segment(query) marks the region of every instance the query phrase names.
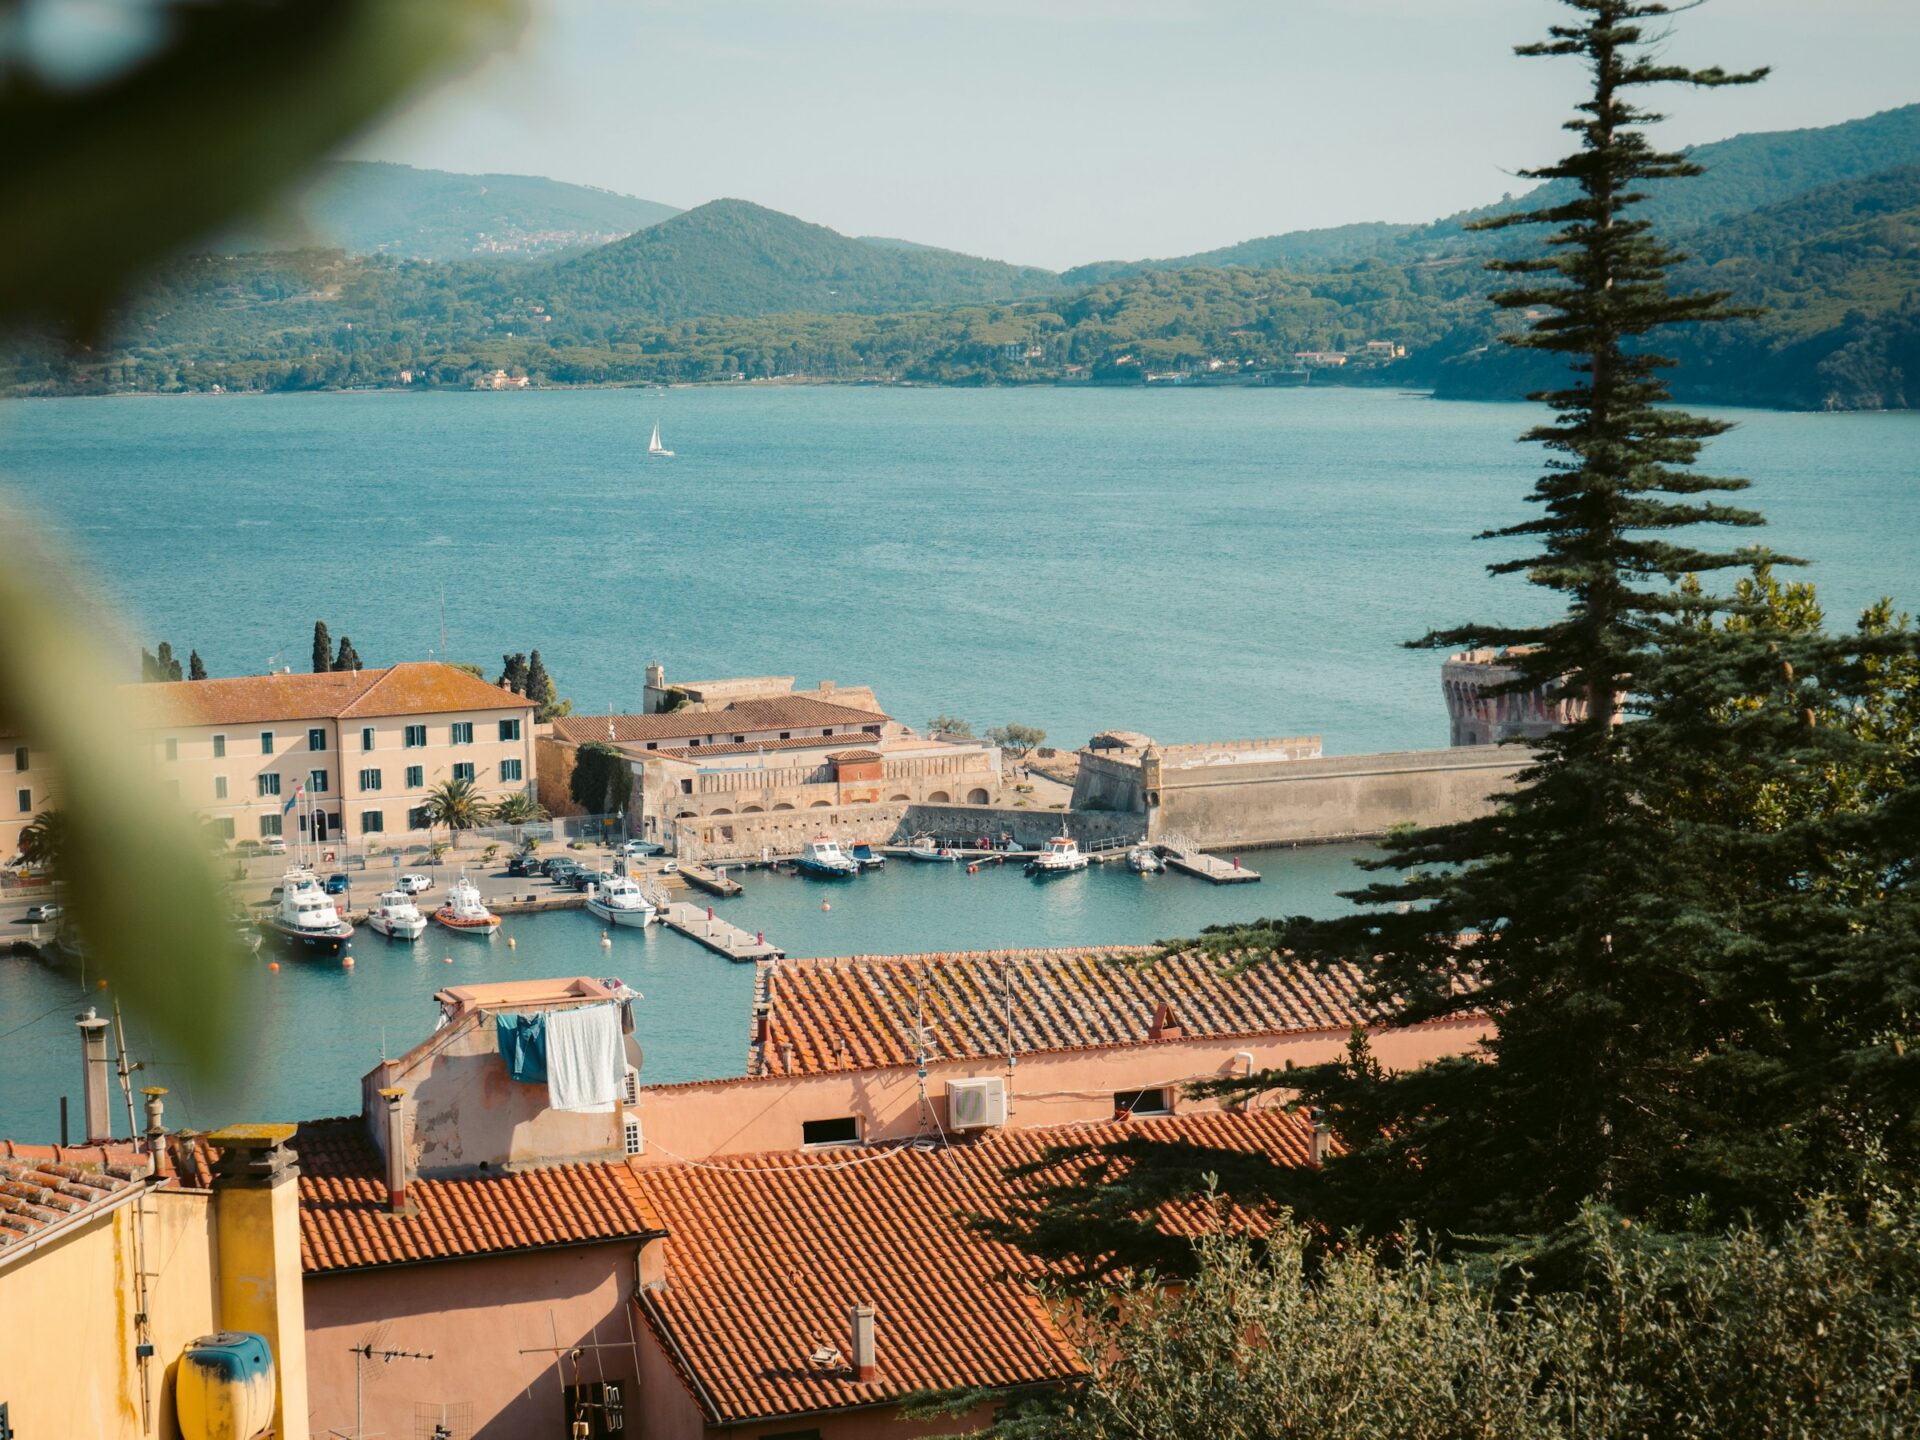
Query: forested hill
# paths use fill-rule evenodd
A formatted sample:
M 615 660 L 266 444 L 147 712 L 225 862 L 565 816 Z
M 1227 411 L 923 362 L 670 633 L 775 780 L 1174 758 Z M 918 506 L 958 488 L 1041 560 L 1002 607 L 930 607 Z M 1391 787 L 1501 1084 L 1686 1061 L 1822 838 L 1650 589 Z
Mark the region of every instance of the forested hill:
M 218 249 L 257 251 L 312 245 L 338 247 L 351 254 L 446 260 L 479 257 L 530 258 L 599 246 L 681 213 L 671 206 L 606 190 L 531 176 L 495 174 L 468 175 L 381 162 L 339 161 L 327 163 L 282 219 L 242 236 L 229 236 Z
M 592 333 L 605 323 L 623 323 L 636 314 L 667 321 L 702 315 L 755 316 L 786 311 L 867 312 L 970 301 L 1007 299 L 1056 289 L 1054 274 L 928 247 L 871 243 L 739 199 L 714 201 L 583 256 L 557 264 L 541 275 L 542 292 L 550 312 Z
M 966 384 L 1298 381 L 1301 352 L 1351 354 L 1355 364 L 1312 371 L 1312 382 L 1432 387 L 1445 396 L 1521 396 L 1555 378 L 1541 358 L 1496 344 L 1505 316 L 1487 304 L 1484 237 L 1463 231 L 1460 218 L 1426 227 L 1365 225 L 1293 236 L 1268 264 L 1238 263 L 1265 241 L 1216 253 L 1210 265 L 1091 268 L 1062 276 L 898 241 L 856 239 L 741 200 L 704 205 L 572 258 L 435 261 L 317 251 L 193 258 L 157 276 L 102 349 L 73 352 L 27 334 L 0 348 L 0 393 L 33 394 L 494 384 L 496 372 L 537 385 L 807 379 Z M 1681 399 L 1812 408 L 1920 408 L 1920 106 L 1841 126 L 1784 136 L 1749 136 L 1698 152 L 1734 174 L 1671 218 L 1662 232 L 1691 256 L 1679 281 L 1766 308 L 1758 319 L 1656 337 L 1657 348 L 1683 361 L 1674 386 Z M 1519 230 L 1500 233 L 1500 244 L 1539 243 Z M 1823 166 L 1845 176 L 1811 183 Z
M 1690 229 L 1771 206 L 1820 187 L 1920 161 L 1920 103 L 1825 127 L 1745 134 L 1695 147 L 1689 154 L 1707 173 L 1678 182 L 1652 182 L 1638 212 L 1665 229 Z M 1552 182 L 1523 195 L 1424 224 L 1363 223 L 1267 236 L 1204 252 L 1166 259 L 1099 262 L 1070 269 L 1061 278 L 1069 285 L 1095 283 L 1142 271 L 1228 266 L 1316 269 L 1379 258 L 1405 263 L 1487 252 L 1525 242 L 1514 232 L 1471 232 L 1465 226 L 1473 220 L 1524 208 L 1558 203 L 1569 193 L 1566 182 Z

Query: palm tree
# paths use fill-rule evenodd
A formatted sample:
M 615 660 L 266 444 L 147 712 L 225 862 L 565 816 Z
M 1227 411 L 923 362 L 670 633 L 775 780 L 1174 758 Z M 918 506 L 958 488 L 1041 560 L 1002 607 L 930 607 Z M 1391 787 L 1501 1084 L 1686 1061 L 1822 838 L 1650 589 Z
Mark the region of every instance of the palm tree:
M 486 822 L 489 808 L 480 797 L 472 781 L 464 778 L 455 778 L 439 782 L 428 792 L 424 808 L 430 831 L 435 825 L 447 827 L 451 839 L 455 832 L 477 828 Z
M 39 811 L 19 835 L 19 856 L 26 864 L 43 866 L 50 871 L 57 871 L 64 852 L 67 829 L 65 816 L 62 812 L 52 809 Z
M 532 796 L 524 792 L 514 792 L 502 798 L 491 807 L 489 818 L 494 824 L 523 825 L 549 819 L 547 810 L 536 802 Z

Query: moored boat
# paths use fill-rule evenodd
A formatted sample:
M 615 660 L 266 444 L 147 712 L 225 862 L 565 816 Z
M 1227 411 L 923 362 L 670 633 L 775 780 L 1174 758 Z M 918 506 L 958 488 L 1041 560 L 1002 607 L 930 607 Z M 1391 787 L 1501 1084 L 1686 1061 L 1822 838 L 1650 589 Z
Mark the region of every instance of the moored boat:
M 1028 873 L 1037 876 L 1049 876 L 1069 873 L 1085 869 L 1089 863 L 1088 857 L 1080 851 L 1076 840 L 1069 834 L 1064 833 L 1049 840 L 1045 849 L 1031 859 L 1026 868 Z
M 852 846 L 849 855 L 862 871 L 881 868 L 886 864 L 887 857 L 867 842 L 858 842 Z
M 370 929 L 394 939 L 410 941 L 419 938 L 427 927 L 427 921 L 408 894 L 397 890 L 382 892 L 375 906 L 368 913 L 366 923 Z
M 1165 867 L 1157 846 L 1143 840 L 1128 849 L 1126 856 L 1126 864 L 1131 871 L 1141 874 L 1160 873 Z
M 653 922 L 657 913 L 656 907 L 640 884 L 627 875 L 610 875 L 597 880 L 588 891 L 586 907 L 590 913 L 611 924 L 642 928 Z
M 938 843 L 931 835 L 921 834 L 913 837 L 908 848 L 909 857 L 918 862 L 951 862 L 958 859 L 958 852 L 947 846 Z
M 499 927 L 500 919 L 486 908 L 477 889 L 464 875 L 449 889 L 447 901 L 433 912 L 433 919 L 445 927 L 458 933 L 491 936 Z
M 795 862 L 799 870 L 820 878 L 841 879 L 851 878 L 859 873 L 861 867 L 854 859 L 842 853 L 836 840 L 826 836 L 815 836 Z
M 278 901 L 274 909 L 258 922 L 263 930 L 290 948 L 306 953 L 337 956 L 355 934 L 353 926 L 342 919 L 318 878 L 312 871 L 297 867 L 286 872 Z

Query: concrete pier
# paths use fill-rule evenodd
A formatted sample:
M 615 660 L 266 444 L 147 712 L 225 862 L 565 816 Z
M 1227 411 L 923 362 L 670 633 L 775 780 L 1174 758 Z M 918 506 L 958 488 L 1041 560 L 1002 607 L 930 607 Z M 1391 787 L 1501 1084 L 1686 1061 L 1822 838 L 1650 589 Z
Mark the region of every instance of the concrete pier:
M 742 888 L 738 882 L 720 875 L 702 865 L 691 862 L 682 862 L 678 872 L 689 886 L 723 897 L 737 896 L 742 893 Z
M 1188 844 L 1159 841 L 1158 846 L 1168 867 L 1206 880 L 1215 885 L 1258 882 L 1261 878 L 1259 873 L 1234 861 L 1201 851 Z
M 743 962 L 784 958 L 784 952 L 776 946 L 757 939 L 755 935 L 716 916 L 711 918 L 708 907 L 677 901 L 662 908 L 658 916 L 660 922 L 709 949 L 734 961 Z

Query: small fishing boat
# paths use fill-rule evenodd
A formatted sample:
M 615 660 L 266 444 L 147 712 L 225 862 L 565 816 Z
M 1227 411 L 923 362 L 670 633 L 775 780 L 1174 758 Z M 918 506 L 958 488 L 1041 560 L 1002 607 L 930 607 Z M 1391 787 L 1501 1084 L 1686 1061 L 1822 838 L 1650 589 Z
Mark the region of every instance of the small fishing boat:
M 1064 874 L 1085 869 L 1089 863 L 1088 857 L 1082 853 L 1073 837 L 1064 833 L 1049 840 L 1045 849 L 1031 859 L 1026 868 L 1029 875 L 1048 876 Z
M 276 907 L 258 922 L 262 929 L 289 947 L 303 952 L 330 956 L 339 954 L 352 938 L 355 928 L 341 918 L 319 879 L 312 871 L 297 867 L 286 872 Z
M 382 893 L 368 914 L 366 923 L 370 929 L 394 939 L 409 941 L 418 939 L 427 928 L 427 921 L 408 894 L 397 890 Z
M 1135 873 L 1142 874 L 1160 873 L 1165 867 L 1157 847 L 1144 840 L 1129 848 L 1125 857 L 1128 868 Z
M 433 919 L 445 927 L 458 933 L 490 936 L 499 928 L 500 919 L 485 907 L 477 889 L 464 875 L 449 889 L 447 901 L 433 912 Z
M 850 856 L 862 871 L 883 868 L 888 858 L 867 842 L 858 842 L 851 847 Z
M 586 907 L 590 913 L 611 924 L 642 928 L 653 922 L 658 911 L 641 885 L 629 876 L 617 874 L 602 877 L 589 889 Z
M 958 853 L 951 848 L 937 843 L 931 835 L 921 834 L 913 837 L 908 848 L 908 856 L 917 862 L 952 862 L 958 858 Z
M 675 452 L 664 447 L 661 437 L 659 422 L 657 420 L 653 428 L 647 453 L 650 458 L 673 458 Z
M 839 879 L 851 878 L 858 874 L 861 867 L 856 860 L 842 853 L 836 840 L 826 836 L 817 836 L 812 839 L 807 848 L 794 862 L 801 871 L 820 878 Z

